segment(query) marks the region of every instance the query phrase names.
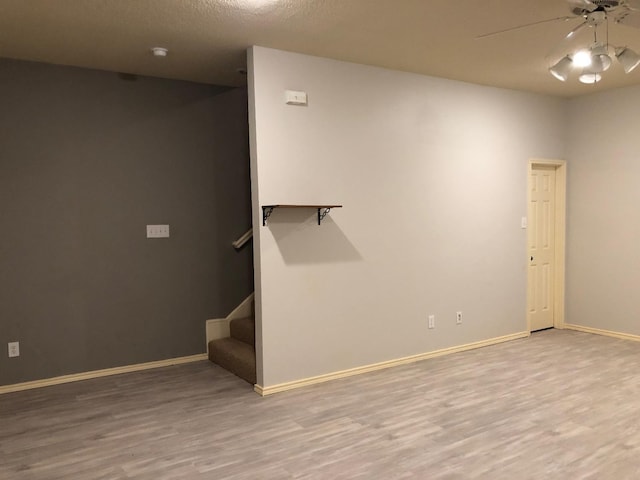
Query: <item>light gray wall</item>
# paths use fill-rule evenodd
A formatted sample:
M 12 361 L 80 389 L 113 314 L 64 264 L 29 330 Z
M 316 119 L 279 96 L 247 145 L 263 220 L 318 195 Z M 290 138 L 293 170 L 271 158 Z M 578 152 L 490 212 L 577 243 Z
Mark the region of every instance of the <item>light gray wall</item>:
M 258 384 L 267 387 L 282 383 L 526 331 L 526 231 L 521 228 L 521 217 L 526 216 L 527 163 L 530 158 L 564 158 L 567 102 L 562 99 L 485 87 L 256 47 L 249 51 L 249 96 L 252 139 L 252 180 L 254 216 L 257 326 L 263 349 L 258 352 Z M 321 226 L 317 226 L 314 211 L 274 211 L 267 227 L 260 227 L 261 204 L 343 204 L 345 208 L 332 210 Z M 305 107 L 285 105 L 285 89 L 306 90 L 310 103 Z M 436 314 L 436 329 L 427 330 L 427 315 Z M 463 325 L 455 325 L 455 314 L 463 311 Z
M 246 91 L 185 82 L 139 77 L 134 82 L 112 73 L 16 61 L 2 60 L 0 64 L 0 385 L 205 352 L 205 319 L 225 316 L 252 291 L 251 247 L 237 253 L 229 244 L 250 226 L 249 172 Z M 171 239 L 146 240 L 145 224 L 171 225 Z M 8 341 L 20 341 L 21 357 L 8 360 L 5 347 Z
M 636 86 L 577 98 L 570 102 L 568 141 L 568 203 L 566 317 L 568 323 L 612 331 L 640 335 L 640 300 L 637 294 L 637 287 L 640 276 L 640 189 L 637 182 L 640 177 L 640 162 L 638 132 L 638 113 L 640 106 L 640 87 Z

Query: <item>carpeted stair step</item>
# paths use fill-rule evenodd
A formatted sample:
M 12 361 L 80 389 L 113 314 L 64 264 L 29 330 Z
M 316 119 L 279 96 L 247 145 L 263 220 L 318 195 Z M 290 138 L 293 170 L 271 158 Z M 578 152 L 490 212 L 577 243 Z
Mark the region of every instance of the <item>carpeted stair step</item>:
M 256 384 L 256 363 L 254 346 L 230 337 L 209 341 L 209 359 L 213 362 L 252 384 Z
M 230 335 L 231 337 L 255 347 L 255 321 L 253 317 L 249 317 L 247 318 L 240 318 L 231 320 L 230 325 Z

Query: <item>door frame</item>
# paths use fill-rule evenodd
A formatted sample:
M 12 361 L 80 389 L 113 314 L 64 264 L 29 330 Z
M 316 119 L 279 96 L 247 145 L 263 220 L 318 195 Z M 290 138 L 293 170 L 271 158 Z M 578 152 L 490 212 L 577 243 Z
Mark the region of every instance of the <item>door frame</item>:
M 553 312 L 554 322 L 554 328 L 563 329 L 565 324 L 565 276 L 566 236 L 566 182 L 567 178 L 566 171 L 567 166 L 565 160 L 539 159 L 535 158 L 529 160 L 527 170 L 527 219 L 531 197 L 529 184 L 531 173 L 535 165 L 555 167 L 556 180 L 555 185 L 555 225 L 554 292 Z M 530 293 L 529 278 L 529 235 L 527 228 L 526 243 L 527 259 L 525 272 L 527 281 L 526 310 L 527 331 L 531 333 L 531 321 L 529 311 Z

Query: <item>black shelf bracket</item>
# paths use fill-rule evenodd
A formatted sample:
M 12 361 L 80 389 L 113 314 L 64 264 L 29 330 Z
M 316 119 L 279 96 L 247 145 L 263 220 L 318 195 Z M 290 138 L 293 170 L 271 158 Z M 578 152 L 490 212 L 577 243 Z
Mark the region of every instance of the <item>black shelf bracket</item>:
M 317 210 L 318 214 L 317 215 L 318 221 L 318 225 L 321 225 L 322 220 L 324 219 L 326 215 L 330 212 L 331 208 L 318 208 Z
M 321 225 L 322 221 L 330 211 L 332 208 L 341 208 L 343 205 L 308 205 L 286 204 L 274 204 L 270 205 L 263 205 L 262 208 L 263 215 L 262 216 L 262 225 L 267 226 L 267 221 L 275 208 L 294 209 L 313 209 L 317 210 L 317 219 L 318 225 Z
M 263 220 L 262 225 L 266 227 L 268 217 L 271 215 L 275 207 L 273 206 L 264 206 L 262 207 L 263 213 Z

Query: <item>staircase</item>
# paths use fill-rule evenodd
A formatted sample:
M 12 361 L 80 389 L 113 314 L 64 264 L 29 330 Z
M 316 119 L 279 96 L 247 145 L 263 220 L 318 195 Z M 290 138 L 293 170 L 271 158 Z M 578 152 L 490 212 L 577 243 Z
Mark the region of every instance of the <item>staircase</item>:
M 255 319 L 253 315 L 250 317 L 232 319 L 229 324 L 230 330 L 230 337 L 209 341 L 209 359 L 213 362 L 252 384 L 256 383 L 255 327 Z

